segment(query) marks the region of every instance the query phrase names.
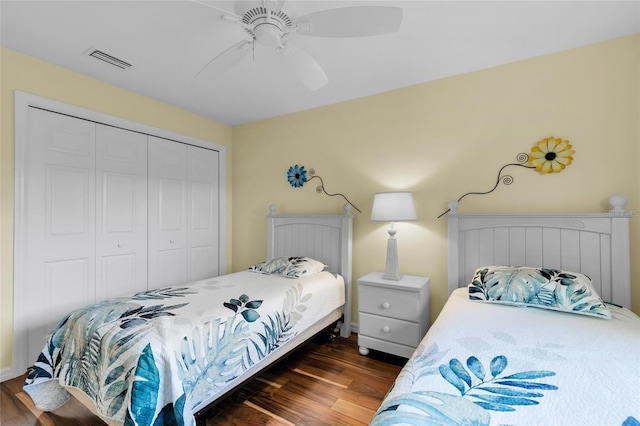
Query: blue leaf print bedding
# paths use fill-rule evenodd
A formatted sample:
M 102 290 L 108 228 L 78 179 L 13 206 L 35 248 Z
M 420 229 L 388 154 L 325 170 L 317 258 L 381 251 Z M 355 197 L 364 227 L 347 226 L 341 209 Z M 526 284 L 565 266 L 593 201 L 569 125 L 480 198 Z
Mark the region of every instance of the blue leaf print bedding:
M 342 277 L 326 272 L 307 278 L 295 280 L 246 272 L 239 272 L 182 286 L 140 292 L 128 298 L 111 299 L 75 310 L 63 318 L 28 374 L 24 388 L 38 408 L 49 411 L 59 407 L 70 397 L 64 386 L 78 388 L 91 399 L 102 416 L 132 425 L 194 425 L 193 413 L 227 389 L 238 376 L 267 357 L 318 320 L 344 304 L 344 284 Z
M 637 392 L 640 381 L 640 318 L 628 310 L 612 307 L 612 319 L 606 322 L 594 317 L 567 315 L 552 311 L 519 309 L 508 306 L 472 303 L 468 300 L 467 289 L 458 289 L 451 296 L 440 315 L 401 372 L 371 421 L 372 425 L 538 425 L 546 424 L 571 425 L 634 425 L 640 417 L 640 399 Z
M 489 266 L 478 268 L 469 287 L 469 300 L 509 304 L 561 311 L 569 313 L 587 315 L 608 319 L 611 317 L 610 311 L 594 289 L 590 278 L 580 273 L 547 268 L 518 267 L 508 266 Z

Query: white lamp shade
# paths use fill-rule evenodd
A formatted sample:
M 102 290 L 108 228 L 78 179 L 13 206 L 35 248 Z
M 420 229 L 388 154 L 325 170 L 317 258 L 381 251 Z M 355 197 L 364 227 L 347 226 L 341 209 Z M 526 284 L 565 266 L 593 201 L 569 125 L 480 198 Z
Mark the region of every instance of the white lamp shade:
M 413 221 L 417 220 L 417 216 L 411 192 L 380 192 L 382 193 L 375 193 L 371 215 L 371 221 L 393 222 L 406 221 Z

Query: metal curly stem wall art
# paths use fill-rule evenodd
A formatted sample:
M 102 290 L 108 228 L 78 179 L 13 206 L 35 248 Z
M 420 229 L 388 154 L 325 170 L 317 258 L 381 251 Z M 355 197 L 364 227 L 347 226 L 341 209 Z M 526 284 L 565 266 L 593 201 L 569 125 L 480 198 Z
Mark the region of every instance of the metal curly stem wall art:
M 502 166 L 499 171 L 495 185 L 490 190 L 483 192 L 469 192 L 456 199 L 459 202 L 468 195 L 485 195 L 495 191 L 501 182 L 506 185 L 513 184 L 513 177 L 510 175 L 502 175 L 503 170 L 510 166 L 517 166 L 538 171 L 543 174 L 559 173 L 572 163 L 573 158 L 572 156 L 575 152 L 568 140 L 557 138 L 550 136 L 539 141 L 533 146 L 529 154 L 523 153 L 519 153 L 516 158 L 517 163 L 509 163 Z M 439 218 L 451 211 L 450 207 L 437 217 Z
M 315 189 L 318 194 L 323 193 L 328 196 L 340 196 L 356 210 L 361 214 L 361 210 L 357 208 L 354 204 L 350 202 L 344 194 L 340 193 L 330 193 L 325 190 L 323 178 L 315 174 L 315 170 L 312 168 L 307 171 L 304 166 L 300 166 L 296 165 L 290 167 L 287 172 L 287 178 L 290 185 L 295 188 L 301 188 L 306 183 L 314 179 L 319 179 L 320 183 Z M 309 174 L 309 178 L 307 177 L 307 173 Z

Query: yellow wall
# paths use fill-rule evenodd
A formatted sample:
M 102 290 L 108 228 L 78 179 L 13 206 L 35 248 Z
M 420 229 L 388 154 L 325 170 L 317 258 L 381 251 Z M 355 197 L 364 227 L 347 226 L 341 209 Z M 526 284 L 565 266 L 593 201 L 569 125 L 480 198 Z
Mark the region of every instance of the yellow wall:
M 0 234 L 1 238 L 0 249 L 0 369 L 12 366 L 13 294 L 13 243 L 14 157 L 14 91 L 21 91 L 162 129 L 213 142 L 226 146 L 227 162 L 227 270 L 231 270 L 231 171 L 231 151 L 232 128 L 228 126 L 88 77 L 2 47 L 0 54 L 0 166 Z
M 412 190 L 420 220 L 397 224 L 400 272 L 431 277 L 431 316 L 434 320 L 447 298 L 446 253 L 446 218 L 436 219 L 450 201 L 469 191 L 487 191 L 494 185 L 499 168 L 530 148 L 541 138 L 552 135 L 571 140 L 575 149 L 574 163 L 560 174 L 546 175 L 515 166 L 506 170 L 516 179 L 511 186 L 501 185 L 494 193 L 484 196 L 469 196 L 462 201 L 460 212 L 595 212 L 608 210 L 608 197 L 619 192 L 628 198 L 627 208 L 637 215 L 640 210 L 639 56 L 640 35 L 637 35 L 436 81 L 321 108 L 234 127 L 233 144 L 233 190 L 234 234 L 233 267 L 237 271 L 265 258 L 266 227 L 264 218 L 270 204 L 276 204 L 279 212 L 340 213 L 343 200 L 315 194 L 316 180 L 294 190 L 286 181 L 287 167 L 296 164 L 312 167 L 323 177 L 328 192 L 343 192 L 363 212 L 354 216 L 353 279 L 373 270 L 384 270 L 387 225 L 368 221 L 374 193 L 387 190 Z M 640 218 L 632 220 L 632 308 L 640 314 Z M 352 303 L 356 313 L 357 294 Z

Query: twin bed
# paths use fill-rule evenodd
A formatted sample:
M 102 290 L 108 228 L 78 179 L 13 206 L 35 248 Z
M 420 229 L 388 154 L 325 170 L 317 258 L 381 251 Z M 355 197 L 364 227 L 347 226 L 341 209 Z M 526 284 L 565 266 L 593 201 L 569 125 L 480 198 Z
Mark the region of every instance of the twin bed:
M 640 319 L 630 311 L 629 213 L 623 210 L 623 203 L 616 202 L 612 211 L 600 214 L 556 215 L 458 215 L 454 208 L 448 216 L 449 238 L 449 301 L 409 360 L 372 419 L 373 425 L 542 425 L 640 425 Z M 351 243 L 352 219 L 347 205 L 344 216 L 282 216 L 269 213 L 268 258 L 277 260 L 254 265 L 254 269 L 159 291 L 142 292 L 132 298 L 107 301 L 70 314 L 52 336 L 32 370 L 25 387 L 39 407 L 46 406 L 48 397 L 57 396 L 47 410 L 65 401 L 64 387 L 82 389 L 105 417 L 134 424 L 194 423 L 199 413 L 324 328 L 338 321 L 343 338 L 350 334 Z M 327 271 L 296 277 L 315 266 L 283 256 L 306 256 L 328 265 Z M 238 347 L 230 343 L 235 335 L 240 336 Z M 148 330 L 142 337 L 132 331 Z
M 553 215 L 458 215 L 454 210 L 448 215 L 449 238 L 449 300 L 417 349 L 409 359 L 372 420 L 371 425 L 640 425 L 640 319 L 628 309 L 630 304 L 629 214 L 617 202 L 612 211 L 601 214 Z
M 254 376 L 320 332 L 337 324 L 343 337 L 350 335 L 350 292 L 352 216 L 348 205 L 343 215 L 277 215 L 273 206 L 268 217 L 268 261 L 258 263 L 248 270 L 172 287 L 141 292 L 130 297 L 107 300 L 70 312 L 58 325 L 27 377 L 24 388 L 39 409 L 46 411 L 55 410 L 69 399 L 71 393 L 108 423 L 137 425 L 194 424 L 207 409 Z

